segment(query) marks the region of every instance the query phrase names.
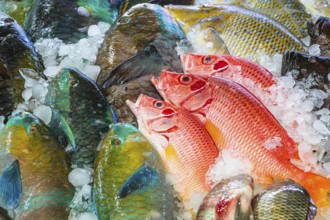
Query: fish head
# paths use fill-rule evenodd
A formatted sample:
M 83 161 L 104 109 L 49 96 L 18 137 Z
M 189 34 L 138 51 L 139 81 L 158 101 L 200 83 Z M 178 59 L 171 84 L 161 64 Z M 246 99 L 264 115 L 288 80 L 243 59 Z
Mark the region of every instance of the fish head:
M 3 26 L 4 26 L 14 23 L 18 23 L 13 18 L 4 13 L 0 12 L 0 27 Z
M 129 107 L 137 119 L 140 131 L 154 147 L 158 151 L 159 155 L 163 157 L 163 149 L 169 145 L 169 140 L 168 135 L 178 129 L 178 111 L 175 107 L 168 103 L 164 101 L 155 99 L 151 97 L 141 94 L 135 103 L 128 100 L 127 103 Z
M 52 135 L 50 131 L 48 130 L 46 125 L 40 120 L 32 114 L 27 112 L 21 112 L 11 117 L 6 124 L 4 128 L 5 135 L 7 140 L 6 143 L 10 143 L 7 150 L 13 154 L 18 156 L 24 154 L 31 152 L 36 146 L 40 145 L 41 139 L 49 141 Z
M 231 62 L 227 58 L 228 55 L 207 55 L 191 53 L 187 53 L 186 55 L 182 55 L 181 58 L 184 68 L 185 72 L 188 73 L 205 76 L 218 76 L 225 77 L 236 73 L 240 74 L 241 72 L 241 67 L 237 65 L 235 65 Z
M 140 141 L 140 137 L 143 142 L 143 138 L 137 128 L 130 124 L 126 123 L 118 123 L 111 126 L 107 134 L 106 138 L 107 143 L 111 143 L 111 147 L 116 148 L 126 146 L 126 144 L 132 143 L 136 143 Z
M 191 74 L 180 74 L 172 72 L 164 71 L 160 74 L 160 79 L 152 78 L 152 81 L 158 91 L 165 100 L 173 105 L 184 109 L 190 112 L 195 113 L 199 113 L 203 115 L 213 100 L 212 95 L 212 90 L 208 82 L 207 77 L 204 77 Z

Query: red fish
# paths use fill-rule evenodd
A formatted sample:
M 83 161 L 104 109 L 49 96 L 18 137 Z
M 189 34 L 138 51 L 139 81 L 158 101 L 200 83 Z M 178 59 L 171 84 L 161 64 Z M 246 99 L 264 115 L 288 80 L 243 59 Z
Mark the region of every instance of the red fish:
M 162 72 L 159 83 L 155 78 L 153 81 L 162 96 L 167 100 L 175 105 L 191 112 L 196 113 L 205 117 L 205 126 L 212 138 L 215 142 L 220 152 L 224 149 L 230 150 L 236 156 L 245 160 L 249 160 L 254 167 L 253 172 L 259 177 L 258 182 L 270 184 L 273 179 L 292 179 L 304 186 L 308 191 L 319 208 L 326 207 L 330 204 L 327 197 L 330 190 L 330 179 L 311 173 L 304 172 L 293 165 L 290 160 L 296 153 L 296 143 L 290 138 L 285 130 L 261 102 L 252 94 L 242 86 L 232 81 L 226 79 L 215 77 L 203 78 L 189 74 L 180 74 L 168 72 Z M 278 143 L 274 146 L 270 147 L 265 144 L 270 140 L 277 140 Z
M 229 55 L 222 54 L 212 55 L 206 55 L 190 53 L 181 56 L 185 72 L 188 73 L 205 76 L 218 76 L 230 79 L 236 81 L 237 77 L 237 74 L 244 78 L 250 79 L 256 84 L 260 84 L 262 88 L 267 88 L 271 86 L 275 83 L 273 76 L 268 70 L 258 64 L 247 59 L 242 58 Z
M 135 104 L 129 101 L 127 103 L 137 118 L 139 129 L 143 134 L 153 145 L 160 155 L 167 170 L 167 174 L 172 174 L 174 178 L 174 185 L 183 201 L 189 201 L 194 192 L 201 193 L 206 193 L 211 189 L 209 184 L 206 181 L 205 175 L 209 168 L 215 161 L 219 153 L 214 143 L 204 127 L 194 116 L 184 109 L 178 109 L 165 102 L 141 94 Z

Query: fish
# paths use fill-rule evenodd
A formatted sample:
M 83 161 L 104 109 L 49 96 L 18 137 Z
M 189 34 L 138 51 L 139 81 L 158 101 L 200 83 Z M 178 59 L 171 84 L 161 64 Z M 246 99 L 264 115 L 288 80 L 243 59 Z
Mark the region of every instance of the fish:
M 216 185 L 213 188 L 204 199 L 198 211 L 197 215 L 196 220 L 221 219 L 250 220 L 251 210 L 251 206 L 250 204 L 253 197 L 253 180 L 251 176 L 245 175 L 238 175 L 221 181 Z
M 168 103 L 141 94 L 135 103 L 128 100 L 127 103 L 130 108 L 138 120 L 138 125 L 141 132 L 155 148 L 160 156 L 165 167 L 167 174 L 171 176 L 174 184 L 174 189 L 177 191 L 182 202 L 189 202 L 194 193 L 206 193 L 211 189 L 210 185 L 206 180 L 205 176 L 209 168 L 215 161 L 219 153 L 214 143 L 204 127 L 194 116 L 184 109 L 177 109 Z
M 30 8 L 32 4 L 33 0 L 0 0 L 0 11 L 2 11 L 10 16 L 16 20 L 18 24 L 23 25 L 24 20 L 26 15 Z
M 34 70 L 39 77 L 46 78 L 43 73 L 43 65 L 36 52 L 33 47 L 32 42 L 28 38 L 23 29 L 14 19 L 7 15 L 0 12 L 0 83 L 0 95 L 1 93 L 0 103 L 3 103 L 0 109 L 0 115 L 6 116 L 6 121 L 14 108 L 16 103 L 23 101 L 22 94 L 24 87 L 24 80 L 20 72 L 20 69 L 27 68 Z
M 234 1 L 229 3 L 241 6 L 245 8 L 250 9 L 263 14 L 282 24 L 285 27 L 299 39 L 303 38 L 307 36 L 307 29 L 306 24 L 309 19 L 311 19 L 311 15 L 307 12 L 305 7 L 300 1 L 296 0 L 270 0 L 266 1 L 262 0 L 249 0 L 245 1 Z M 227 1 L 219 0 L 216 3 L 227 3 Z
M 7 211 L 0 207 L 0 220 L 11 220 L 10 216 L 8 215 Z
M 48 89 L 45 99 L 45 105 L 49 106 L 53 111 L 50 124 L 51 129 L 56 133 L 64 146 L 70 144 L 73 149 L 72 154 L 72 162 L 80 167 L 84 165 L 93 165 L 97 151 L 97 147 L 103 136 L 109 130 L 109 125 L 115 122 L 115 116 L 111 107 L 103 94 L 97 86 L 92 80 L 76 69 L 72 68 L 64 68 L 49 82 Z
M 190 74 L 177 74 L 164 72 L 159 81 L 154 80 L 156 87 L 165 100 L 176 106 L 197 114 L 201 117 L 204 117 L 206 129 L 216 144 L 220 152 L 225 149 L 231 152 L 233 156 L 250 162 L 253 166 L 253 172 L 258 178 L 255 180 L 266 185 L 271 183 L 275 180 L 281 180 L 289 178 L 297 182 L 306 188 L 315 203 L 320 210 L 319 214 L 324 214 L 324 209 L 329 206 L 328 195 L 330 192 L 330 179 L 313 173 L 303 171 L 299 169 L 290 162 L 291 159 L 300 159 L 297 150 L 297 145 L 269 111 L 256 97 L 243 87 L 235 82 L 219 77 L 210 77 L 207 79 Z M 276 146 L 270 146 L 266 143 L 270 141 L 276 141 Z
M 224 54 L 209 55 L 190 53 L 181 56 L 184 68 L 184 72 L 192 74 L 210 76 L 217 76 L 227 78 L 235 81 L 236 77 L 235 76 L 239 75 L 245 78 L 252 80 L 256 84 L 260 84 L 262 88 L 267 88 L 275 84 L 274 76 L 265 68 L 258 64 L 247 59 L 242 58 Z M 243 81 L 241 84 L 247 87 Z
M 162 6 L 170 4 L 183 5 L 192 5 L 194 4 L 194 0 L 124 0 L 119 3 L 120 5 L 120 10 L 119 15 L 121 15 L 125 13 L 128 10 L 135 5 L 142 3 L 148 3 L 157 4 Z
M 257 195 L 253 198 L 252 204 L 253 212 L 253 219 L 258 220 L 284 219 L 291 220 L 312 220 L 316 217 L 317 209 L 314 203 L 306 189 L 302 186 L 290 179 L 284 180 L 286 181 L 276 183 L 270 186 L 262 192 Z
M 56 138 L 46 125 L 32 114 L 27 112 L 21 112 L 10 118 L 1 132 L 0 137 L 0 156 L 1 160 L 0 167 L 0 202 L 5 203 L 0 205 L 8 210 L 13 210 L 15 214 L 14 219 L 20 220 L 37 219 L 46 219 L 50 217 L 57 219 L 68 219 L 69 215 L 69 210 L 68 206 L 74 194 L 74 188 L 68 181 L 67 177 L 69 173 L 71 164 L 69 158 Z
M 128 83 L 137 84 L 140 77 L 148 76 L 150 80 L 152 75 L 159 75 L 162 69 L 166 69 L 175 71 L 182 72 L 182 65 L 179 57 L 175 49 L 178 42 L 185 39 L 185 35 L 168 11 L 159 5 L 145 3 L 136 5 L 131 8 L 121 16 L 110 30 L 106 34 L 105 39 L 101 47 L 97 57 L 96 64 L 101 67 L 101 71 L 96 81 L 98 86 L 106 91 L 109 100 L 124 100 L 129 99 L 135 102 L 139 94 L 134 91 L 132 94 L 122 94 L 118 98 L 113 92 L 112 86 L 128 88 Z M 120 102 L 112 102 L 114 109 L 117 109 L 118 122 L 136 123 L 136 119 L 125 104 Z M 147 87 L 150 92 L 152 87 L 151 82 L 144 78 L 143 87 Z M 156 98 L 160 96 L 155 92 L 152 96 Z M 132 29 L 133 25 L 136 28 Z
M 92 12 L 94 11 L 99 12 L 100 16 L 105 18 L 111 24 L 117 19 L 118 11 L 115 6 L 113 6 L 106 0 L 89 1 L 83 0 L 67 1 L 69 0 L 34 0 L 30 10 L 27 15 L 24 24 L 26 32 L 30 39 L 34 42 L 41 38 L 57 38 L 61 40 L 65 43 L 76 43 L 82 38 L 87 37 L 87 33 L 88 27 L 94 24 L 97 24 L 100 19 L 92 14 L 88 16 L 84 14 L 79 13 L 78 8 L 80 6 L 84 6 Z
M 176 20 L 182 27 L 186 34 L 187 33 L 192 30 L 200 30 L 202 31 L 210 28 L 214 28 L 224 42 L 231 55 L 240 57 L 247 58 L 253 61 L 258 61 L 260 54 L 265 53 L 271 55 L 278 53 L 282 54 L 287 50 L 292 50 L 305 51 L 303 43 L 286 28 L 272 19 L 260 13 L 234 5 L 219 4 L 217 5 L 187 6 L 165 6 Z
M 147 140 L 136 127 L 128 123 L 122 124 L 118 123 L 113 125 L 103 140 L 95 163 L 94 188 L 94 197 L 98 215 L 100 220 L 105 219 L 175 219 L 174 214 L 177 209 L 172 187 L 166 180 L 164 168 L 158 154 Z
M 330 57 L 330 30 L 330 18 L 326 17 L 319 17 L 315 23 L 311 20 L 310 19 L 307 25 L 308 27 L 308 32 L 311 38 L 311 44 L 316 44 L 320 45 L 321 55 L 322 56 Z

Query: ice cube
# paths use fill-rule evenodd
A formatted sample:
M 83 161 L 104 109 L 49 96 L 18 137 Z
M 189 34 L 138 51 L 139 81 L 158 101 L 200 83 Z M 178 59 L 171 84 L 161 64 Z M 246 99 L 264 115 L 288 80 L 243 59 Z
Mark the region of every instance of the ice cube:
M 101 33 L 104 34 L 109 30 L 110 26 L 111 25 L 105 22 L 98 22 L 98 27 Z
M 85 212 L 86 213 L 82 213 L 78 218 L 78 220 L 97 220 L 97 216 L 93 213 L 89 213 Z
M 313 56 L 320 56 L 321 54 L 320 45 L 316 44 L 312 44 L 314 45 L 311 45 L 308 49 L 309 54 Z
M 60 71 L 61 67 L 57 66 L 51 66 L 47 67 L 44 71 L 44 74 L 48 77 L 52 77 L 56 76 L 59 71 Z
M 87 65 L 82 72 L 94 81 L 96 81 L 97 78 L 101 70 L 102 69 L 98 66 L 94 65 Z
M 328 129 L 324 123 L 322 121 L 318 120 L 313 123 L 313 128 L 321 134 L 328 135 L 330 134 L 329 130 Z
M 51 120 L 52 112 L 50 107 L 49 106 L 41 105 L 37 107 L 38 108 L 33 109 L 33 114 L 37 117 L 41 119 L 45 124 L 49 124 L 50 120 Z
M 78 7 L 77 11 L 79 15 L 86 17 L 89 17 L 90 15 L 89 11 L 85 8 L 81 6 L 79 7 Z
M 32 88 L 28 88 L 26 89 L 22 92 L 22 96 L 25 101 L 28 101 L 32 96 Z
M 38 84 L 32 87 L 32 97 L 38 100 L 43 97 L 47 94 L 47 88 L 46 88 L 42 85 L 40 84 Z
M 69 175 L 69 182 L 76 187 L 81 186 L 83 186 L 91 182 L 91 172 L 85 169 L 81 168 L 76 168 L 72 170 Z
M 101 32 L 98 26 L 96 25 L 91 25 L 88 30 L 88 36 L 93 36 L 100 35 L 101 33 Z

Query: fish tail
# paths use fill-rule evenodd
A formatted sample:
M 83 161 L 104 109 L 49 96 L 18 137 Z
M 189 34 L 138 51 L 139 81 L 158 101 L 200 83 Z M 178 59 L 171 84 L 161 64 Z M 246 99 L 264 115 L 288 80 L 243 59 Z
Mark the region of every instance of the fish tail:
M 301 183 L 306 189 L 307 190 L 318 209 L 318 215 L 327 212 L 329 208 L 330 184 L 330 179 L 316 174 L 310 173 L 305 173 L 307 174 L 303 175 L 303 179 Z

